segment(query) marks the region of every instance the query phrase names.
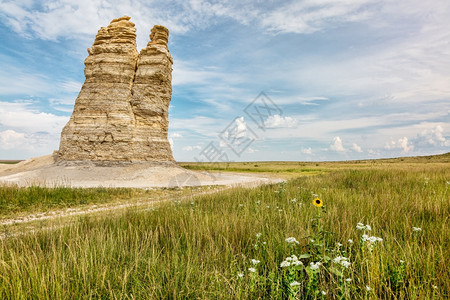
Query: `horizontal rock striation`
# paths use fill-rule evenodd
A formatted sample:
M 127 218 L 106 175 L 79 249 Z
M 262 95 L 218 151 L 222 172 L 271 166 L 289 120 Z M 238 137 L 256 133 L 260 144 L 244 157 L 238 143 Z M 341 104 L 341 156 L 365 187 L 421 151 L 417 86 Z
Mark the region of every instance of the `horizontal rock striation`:
M 167 46 L 169 31 L 165 27 L 157 25 L 151 30 L 150 41 L 139 55 L 136 49 L 136 30 L 129 17 L 125 16 L 112 21 L 108 27 L 103 27 L 99 30 L 93 45 L 88 51 L 89 55 L 85 61 L 85 75 L 86 79 L 76 100 L 74 110 L 69 121 L 62 131 L 59 152 L 59 161 L 129 162 L 138 161 L 169 162 L 174 161 L 167 137 L 168 127 L 168 109 L 171 97 L 171 74 L 173 61 Z

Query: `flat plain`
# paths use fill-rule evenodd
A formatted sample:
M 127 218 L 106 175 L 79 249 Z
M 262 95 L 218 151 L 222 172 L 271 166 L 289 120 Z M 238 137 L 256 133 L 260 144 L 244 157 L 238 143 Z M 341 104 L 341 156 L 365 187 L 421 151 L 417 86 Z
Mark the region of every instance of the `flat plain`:
M 253 172 L 285 178 L 285 182 L 254 187 L 192 187 L 180 189 L 128 189 L 41 187 L 0 186 L 0 221 L 21 219 L 27 222 L 3 222 L 0 229 L 0 299 L 83 299 L 87 298 L 136 299 L 367 299 L 448 299 L 450 295 L 449 271 L 450 157 L 449 153 L 437 156 L 344 162 L 253 162 L 221 164 L 179 163 L 183 168 L 213 172 Z M 26 219 L 32 214 L 51 215 L 64 210 L 85 210 L 87 214 L 54 217 L 43 220 Z M 120 207 L 113 210 L 94 210 L 99 207 Z

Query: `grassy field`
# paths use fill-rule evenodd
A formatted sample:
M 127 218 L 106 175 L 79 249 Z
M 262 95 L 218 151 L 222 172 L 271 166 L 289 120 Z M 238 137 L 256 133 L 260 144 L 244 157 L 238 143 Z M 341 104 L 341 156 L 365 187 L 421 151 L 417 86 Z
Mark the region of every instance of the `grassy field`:
M 289 178 L 288 182 L 251 189 L 236 188 L 212 194 L 195 196 L 142 211 L 128 210 L 112 215 L 81 217 L 72 225 L 49 231 L 39 231 L 29 234 L 0 240 L 0 299 L 84 299 L 88 298 L 127 299 L 431 299 L 448 299 L 450 295 L 449 271 L 450 159 L 448 155 L 433 157 L 339 163 L 289 163 L 265 162 L 207 166 L 199 164 L 182 164 L 192 169 L 212 168 L 216 171 L 237 171 L 271 173 Z M 112 197 L 135 197 L 123 189 Z M 38 203 L 42 199 L 38 191 L 32 200 Z
M 23 160 L 0 160 L 0 164 L 16 164 L 22 161 Z
M 169 197 L 189 195 L 194 190 L 203 190 L 206 188 L 199 188 L 195 187 L 182 189 L 154 189 L 150 190 L 127 188 L 73 188 L 61 186 L 57 186 L 53 188 L 38 186 L 33 186 L 24 188 L 13 185 L 0 186 L 0 220 L 18 215 L 24 215 L 32 213 L 48 212 L 57 209 L 65 209 L 83 206 L 96 205 L 114 204 L 145 199 L 158 199 L 162 197 Z

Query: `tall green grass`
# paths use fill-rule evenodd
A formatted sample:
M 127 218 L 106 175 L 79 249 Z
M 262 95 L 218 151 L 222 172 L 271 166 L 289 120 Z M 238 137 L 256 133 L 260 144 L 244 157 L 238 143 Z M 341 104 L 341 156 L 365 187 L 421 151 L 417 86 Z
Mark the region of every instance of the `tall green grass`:
M 138 196 L 146 195 L 152 193 L 149 191 L 127 188 L 82 188 L 56 187 L 52 188 L 39 186 L 21 187 L 14 185 L 0 185 L 0 216 L 4 216 L 20 212 L 30 212 L 43 211 L 56 208 L 61 208 L 77 206 L 89 204 L 97 204 L 104 203 L 119 199 L 129 199 Z
M 450 214 L 449 191 L 450 170 L 444 166 L 430 168 L 362 170 L 341 170 L 319 176 L 298 178 L 283 185 L 264 186 L 253 189 L 237 188 L 229 191 L 203 196 L 141 212 L 128 211 L 118 216 L 82 217 L 75 225 L 48 232 L 43 232 L 2 240 L 0 244 L 0 299 L 74 299 L 93 298 L 128 299 L 183 299 L 188 298 L 209 299 L 288 298 L 311 299 L 445 299 L 449 297 L 449 275 L 448 260 L 450 256 L 448 218 Z M 370 234 L 384 239 L 370 250 L 359 243 L 363 232 L 355 228 L 358 222 L 371 225 Z M 342 270 L 344 277 L 335 272 L 336 266 L 324 257 L 347 256 L 351 266 Z M 279 265 L 293 253 L 302 259 L 303 266 L 291 272 Z M 325 202 L 325 210 L 311 205 L 316 193 Z M 313 275 L 307 267 L 311 262 L 322 261 L 322 266 Z M 323 246 L 311 241 L 319 236 L 318 229 L 323 235 Z M 287 237 L 294 237 L 300 244 L 286 242 Z M 316 219 L 318 213 L 321 217 L 319 228 Z M 290 286 L 294 278 L 300 285 Z M 420 227 L 423 231 L 413 231 L 413 227 Z M 251 259 L 260 260 L 254 265 Z

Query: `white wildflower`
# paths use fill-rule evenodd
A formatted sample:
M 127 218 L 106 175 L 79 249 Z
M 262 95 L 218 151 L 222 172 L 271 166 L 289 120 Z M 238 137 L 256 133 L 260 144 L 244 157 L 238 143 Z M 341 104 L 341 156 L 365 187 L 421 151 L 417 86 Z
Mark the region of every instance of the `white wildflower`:
M 350 262 L 346 261 L 342 261 L 341 264 L 343 267 L 347 268 L 352 264 Z
M 244 274 L 240 272 L 240 273 L 237 274 L 238 277 L 241 278 L 245 275 Z
M 435 289 L 437 289 L 439 287 L 436 285 L 431 286 Z
M 260 238 L 262 235 L 262 233 L 257 233 L 256 236 L 258 238 Z
M 365 287 L 367 291 L 371 291 L 372 290 L 371 287 L 370 287 L 366 285 Z
M 280 265 L 281 268 L 288 267 L 292 264 L 290 262 L 285 260 L 286 261 L 283 261 Z
M 304 265 L 303 264 L 301 261 L 297 260 L 298 261 L 294 261 L 293 260 L 292 265 L 296 266 L 300 265 Z
M 348 258 L 341 256 L 339 256 L 335 258 L 334 257 L 333 262 L 336 264 L 341 264 L 343 267 L 348 268 L 351 264 L 352 263 L 348 262 Z
M 333 259 L 334 264 L 335 263 L 340 263 L 342 259 L 347 259 L 345 257 L 339 256 Z
M 292 281 L 294 282 L 290 283 L 290 286 L 299 286 L 300 284 L 300 283 L 296 281 Z
M 372 229 L 370 225 L 365 225 L 362 223 L 357 223 L 356 229 L 360 230 L 364 230 L 371 231 Z
M 298 199 L 294 198 L 290 201 L 293 203 L 297 202 L 297 200 Z
M 353 244 L 353 240 L 351 239 L 349 239 L 348 242 L 349 244 Z
M 404 262 L 404 260 L 400 260 L 400 263 L 403 264 Z
M 423 230 L 419 227 L 414 227 L 413 225 L 412 230 L 415 232 L 419 232 Z
M 369 236 L 366 234 L 365 234 L 361 236 L 361 240 L 362 242 L 366 242 L 366 244 L 371 251 L 376 243 L 380 243 L 384 240 L 382 238 L 373 236 Z
M 298 258 L 296 255 L 291 255 L 293 256 L 288 257 L 282 262 L 280 266 L 283 267 L 287 267 L 292 265 L 293 266 L 303 265 L 303 264 Z
M 295 237 L 289 237 L 285 239 L 286 242 L 291 243 L 295 243 L 299 244 L 299 243 L 296 239 Z
M 251 258 L 251 263 L 254 265 L 256 265 L 260 263 L 260 260 L 252 259 Z
M 243 207 L 244 205 L 243 204 L 239 204 L 239 207 Z
M 252 268 L 248 268 L 248 272 L 249 271 L 253 273 L 256 272 L 256 269 L 251 267 Z
M 323 295 L 324 295 L 328 294 L 324 291 L 321 291 L 322 296 Z
M 310 265 L 311 270 L 318 270 L 321 264 L 320 262 L 316 262 L 318 263 L 311 262 Z
M 352 278 L 346 278 L 345 281 L 347 282 L 351 282 L 352 280 Z
M 262 242 L 263 245 L 266 245 L 266 242 Z
M 337 245 L 338 247 L 342 247 L 342 244 L 338 242 Z

